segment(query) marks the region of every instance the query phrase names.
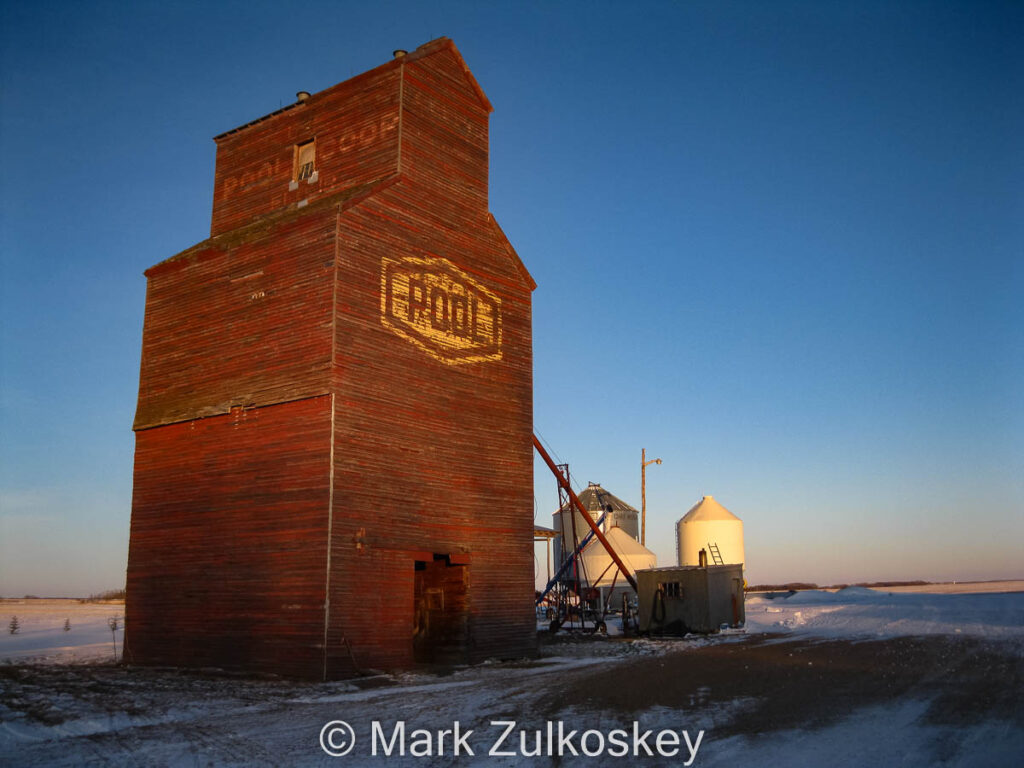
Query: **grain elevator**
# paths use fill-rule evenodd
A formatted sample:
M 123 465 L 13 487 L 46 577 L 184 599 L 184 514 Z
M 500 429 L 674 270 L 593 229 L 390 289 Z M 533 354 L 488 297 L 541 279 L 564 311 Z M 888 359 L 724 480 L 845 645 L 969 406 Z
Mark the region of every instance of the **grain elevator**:
M 433 661 L 465 661 L 529 655 L 534 649 L 531 293 L 536 285 L 488 209 L 488 124 L 491 105 L 452 42 L 442 37 L 365 73 L 217 136 L 211 237 L 147 270 L 127 590 L 125 658 L 131 663 L 238 669 L 310 678 L 330 678 Z

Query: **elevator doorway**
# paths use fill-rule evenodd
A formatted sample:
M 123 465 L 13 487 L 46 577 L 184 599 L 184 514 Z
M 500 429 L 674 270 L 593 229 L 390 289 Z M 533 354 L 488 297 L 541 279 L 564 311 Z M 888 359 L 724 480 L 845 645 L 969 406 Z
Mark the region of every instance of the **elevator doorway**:
M 466 661 L 467 653 L 469 605 L 468 592 L 468 566 L 463 564 L 452 564 L 449 556 L 435 553 L 431 561 L 415 561 L 413 640 L 414 660 L 418 663 L 461 663 Z

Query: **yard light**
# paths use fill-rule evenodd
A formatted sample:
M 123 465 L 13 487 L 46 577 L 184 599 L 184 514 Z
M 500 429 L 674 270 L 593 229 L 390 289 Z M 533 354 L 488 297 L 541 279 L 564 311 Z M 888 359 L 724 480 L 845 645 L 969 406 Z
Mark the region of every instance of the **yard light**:
M 646 460 L 646 454 L 645 449 L 642 449 L 641 472 L 641 499 L 642 503 L 641 518 L 641 544 L 645 546 L 646 497 L 645 490 L 645 483 L 646 467 L 650 464 L 661 464 L 662 460 L 658 458 L 650 460 Z

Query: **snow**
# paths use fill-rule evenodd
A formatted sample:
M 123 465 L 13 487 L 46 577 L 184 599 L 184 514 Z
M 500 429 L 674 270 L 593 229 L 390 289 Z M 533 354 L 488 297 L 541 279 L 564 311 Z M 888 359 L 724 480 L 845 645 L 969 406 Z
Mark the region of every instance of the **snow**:
M 1009 730 L 1003 723 L 988 723 L 968 729 L 945 729 L 935 726 L 920 725 L 929 703 L 922 701 L 903 701 L 890 706 L 872 708 L 856 713 L 836 725 L 823 729 L 778 732 L 766 738 L 735 737 L 716 744 L 714 766 L 753 760 L 755 765 L 776 766 L 828 766 L 832 768 L 860 768 L 866 766 L 955 766 L 959 768 L 1003 766 L 1017 766 L 1024 751 L 1024 732 Z M 941 745 L 951 741 L 951 755 L 943 755 Z
M 954 582 L 908 585 L 886 587 L 884 591 L 896 593 L 966 594 L 995 593 L 1024 592 L 1024 580 L 1004 580 L 988 582 Z
M 1024 638 L 1024 592 L 972 594 L 944 594 L 898 593 L 858 587 L 849 587 L 837 592 L 811 590 L 770 598 L 760 595 L 748 596 L 745 609 L 747 632 L 785 632 L 818 637 L 890 637 L 920 635 L 966 635 L 990 638 Z
M 954 768 L 987 765 L 1015 765 L 1024 751 L 1024 731 L 1019 694 L 1014 687 L 1024 655 L 1024 593 L 934 594 L 851 588 L 836 592 L 810 591 L 772 597 L 748 596 L 746 630 L 681 639 L 603 637 L 566 633 L 545 640 L 542 658 L 533 661 L 495 662 L 437 672 L 418 671 L 327 683 L 248 679 L 166 670 L 143 670 L 114 666 L 109 619 L 117 617 L 123 627 L 123 605 L 52 601 L 4 601 L 4 625 L 16 614 L 22 629 L 0 639 L 0 764 L 35 766 L 116 765 L 322 765 L 335 762 L 319 749 L 319 731 L 329 720 L 345 720 L 354 728 L 360 753 L 348 756 L 349 764 L 506 766 L 537 765 L 597 766 L 617 759 L 568 755 L 562 759 L 488 756 L 486 748 L 464 757 L 369 756 L 367 742 L 373 720 L 406 722 L 408 728 L 450 728 L 456 720 L 483 738 L 493 720 L 513 720 L 532 733 L 553 719 L 577 729 L 627 729 L 635 719 L 646 729 L 686 729 L 691 736 L 705 732 L 694 766 L 768 765 L 781 766 L 939 765 Z M 943 720 L 935 716 L 935 701 L 969 687 L 970 680 L 950 679 L 949 688 L 933 689 L 948 673 L 930 667 L 926 685 L 852 708 L 837 720 L 748 734 L 735 727 L 760 701 L 695 681 L 694 693 L 682 710 L 662 705 L 611 710 L 591 703 L 585 687 L 616 667 L 633 676 L 638 664 L 669 672 L 680 653 L 743 652 L 744 647 L 780 647 L 784 658 L 799 658 L 801 647 L 821 648 L 825 645 L 906 639 L 946 643 L 953 656 L 981 648 L 1006 666 L 1008 691 L 983 691 L 1010 701 L 1006 714 Z M 684 757 L 625 759 L 640 764 L 683 765 Z
M 125 610 L 122 601 L 84 602 L 74 599 L 27 599 L 0 599 L 0 663 L 14 661 L 25 663 L 97 661 L 114 659 L 114 642 L 119 656 L 122 644 Z M 11 617 L 18 617 L 19 630 L 14 635 L 9 632 Z M 118 629 L 112 633 L 109 622 L 116 619 Z M 71 628 L 65 632 L 65 621 Z

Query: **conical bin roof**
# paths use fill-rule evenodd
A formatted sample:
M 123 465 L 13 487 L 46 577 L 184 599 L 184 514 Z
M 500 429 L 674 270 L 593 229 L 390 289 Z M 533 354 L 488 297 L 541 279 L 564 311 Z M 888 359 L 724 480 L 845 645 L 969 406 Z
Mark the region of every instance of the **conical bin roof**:
M 605 533 L 605 537 L 628 570 L 633 574 L 638 570 L 655 567 L 657 562 L 656 554 L 649 550 L 620 528 L 614 527 Z M 581 556 L 586 574 L 586 581 L 595 583 L 588 583 L 588 586 L 608 586 L 612 583 L 614 575 L 617 571 L 608 552 L 600 541 L 595 537 L 583 551 Z M 617 578 L 619 584 L 625 583 L 625 579 L 620 574 Z
M 609 492 L 597 483 L 589 483 L 588 487 L 580 492 L 577 496 L 583 507 L 594 515 L 599 515 L 604 512 L 610 507 L 613 512 L 627 511 L 639 514 L 638 510 Z M 553 513 L 555 515 L 567 511 L 573 505 L 569 502 Z
M 740 519 L 715 500 L 711 495 L 705 496 L 684 515 L 680 522 L 684 523 L 700 521 L 723 520 L 729 520 L 740 521 Z

